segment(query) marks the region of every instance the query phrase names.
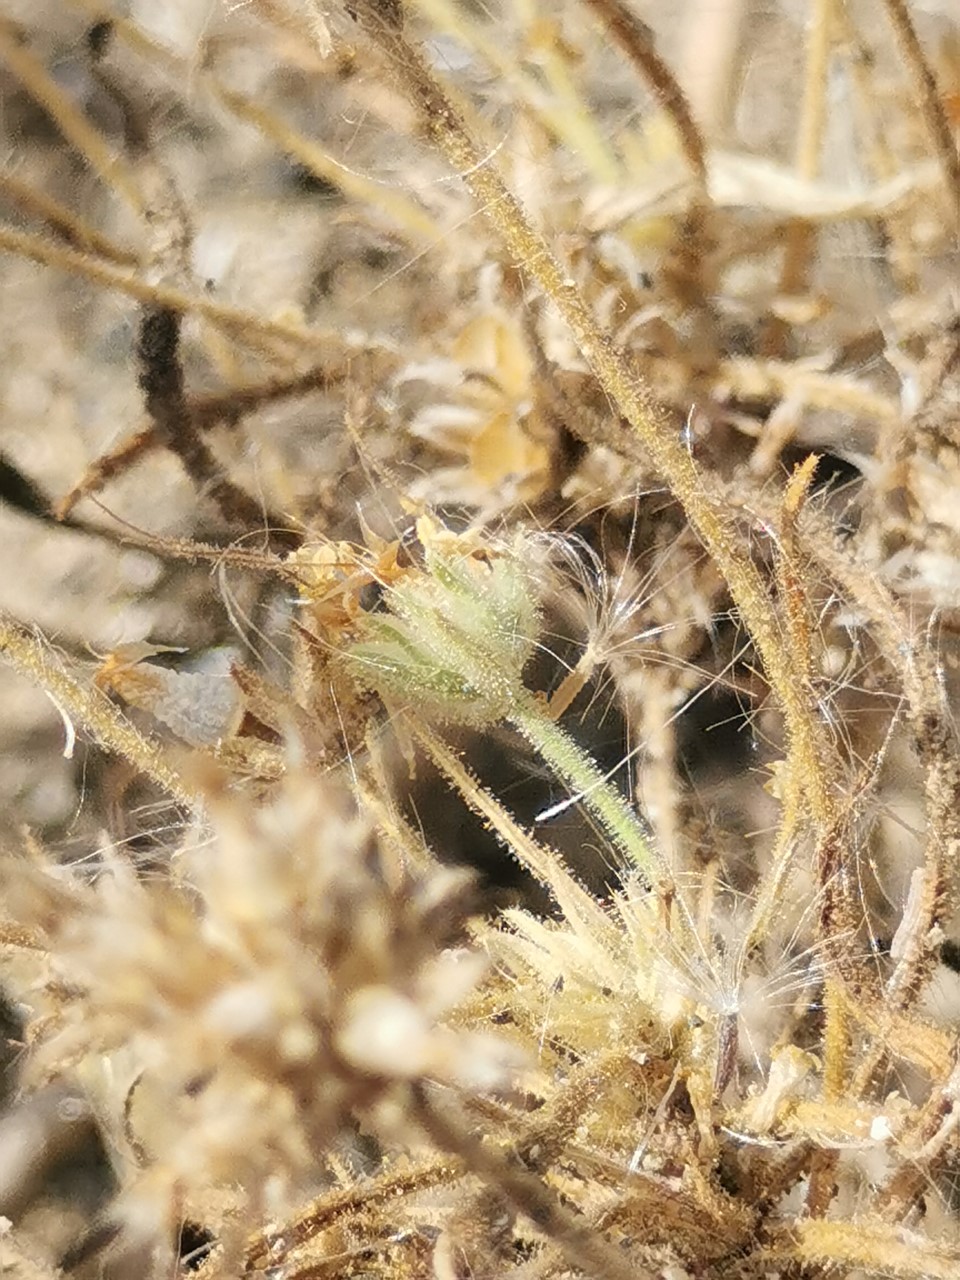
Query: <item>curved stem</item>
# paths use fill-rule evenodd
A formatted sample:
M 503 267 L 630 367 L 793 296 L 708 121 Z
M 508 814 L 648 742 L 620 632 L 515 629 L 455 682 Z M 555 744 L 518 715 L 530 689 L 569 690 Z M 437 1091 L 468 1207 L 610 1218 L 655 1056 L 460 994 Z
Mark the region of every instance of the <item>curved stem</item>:
M 621 851 L 652 885 L 670 887 L 672 879 L 670 870 L 647 836 L 635 811 L 624 796 L 595 763 L 551 717 L 546 707 L 541 707 L 532 696 L 518 703 L 507 719 L 522 734 L 600 823 Z

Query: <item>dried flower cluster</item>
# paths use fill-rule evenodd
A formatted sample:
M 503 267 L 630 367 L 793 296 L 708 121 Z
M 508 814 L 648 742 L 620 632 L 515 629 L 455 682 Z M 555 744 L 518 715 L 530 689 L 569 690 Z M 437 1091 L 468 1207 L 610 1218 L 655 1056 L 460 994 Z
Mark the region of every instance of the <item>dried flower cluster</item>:
M 20 567 L 0 588 L 2 675 L 1 835 L 0 1271 L 15 1277 L 400 1278 L 951 1276 L 958 1274 L 960 743 L 956 740 L 960 329 L 958 321 L 960 27 L 949 5 L 687 0 L 673 12 L 635 0 L 467 5 L 445 0 L 221 4 L 10 1 L 0 23 L 0 241 L 4 290 L 0 532 Z
M 230 1216 L 234 1238 L 251 1215 L 289 1211 L 290 1178 L 323 1163 L 356 1114 L 375 1113 L 393 1084 L 423 1077 L 488 1089 L 509 1081 L 514 1053 L 488 1036 L 444 1029 L 436 1021 L 472 987 L 484 969 L 483 959 L 455 945 L 468 899 L 468 873 L 439 869 L 415 878 L 379 848 L 370 830 L 313 778 L 291 772 L 274 802 L 247 816 L 209 781 L 210 831 L 202 842 L 184 847 L 164 881 L 144 884 L 124 857 L 105 851 L 95 883 L 69 872 L 59 875 L 10 862 L 4 897 L 15 918 L 31 920 L 35 945 L 49 956 L 28 996 L 37 1011 L 28 1074 L 37 1085 L 80 1062 L 96 1115 L 124 1118 L 122 1130 L 111 1134 L 126 1186 L 109 1212 L 123 1248 L 176 1241 L 176 1212 L 203 1217 L 211 1189 L 234 1187 Z

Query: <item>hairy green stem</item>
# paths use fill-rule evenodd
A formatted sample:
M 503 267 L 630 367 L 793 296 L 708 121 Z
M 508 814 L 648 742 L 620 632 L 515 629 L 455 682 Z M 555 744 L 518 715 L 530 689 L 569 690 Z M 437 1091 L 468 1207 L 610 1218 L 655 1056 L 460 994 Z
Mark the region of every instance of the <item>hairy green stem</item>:
M 594 761 L 547 713 L 531 695 L 513 706 L 507 720 L 523 735 L 598 821 L 635 868 L 655 887 L 669 887 L 673 880 L 669 869 L 644 832 L 637 814 L 618 788 L 603 774 Z

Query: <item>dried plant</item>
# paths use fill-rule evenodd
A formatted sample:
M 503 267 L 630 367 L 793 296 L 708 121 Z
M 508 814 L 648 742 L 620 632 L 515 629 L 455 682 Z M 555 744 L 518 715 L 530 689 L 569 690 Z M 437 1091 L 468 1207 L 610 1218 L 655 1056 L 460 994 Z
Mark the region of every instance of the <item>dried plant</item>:
M 0 22 L 4 140 L 0 269 L 13 302 L 0 330 L 9 372 L 0 455 L 1 533 L 23 563 L 0 599 L 0 650 L 12 667 L 0 785 L 11 804 L 1 868 L 7 1079 L 0 1125 L 0 1267 L 15 1276 L 397 1277 L 955 1276 L 958 1272 L 957 858 L 960 853 L 960 754 L 954 728 L 958 546 L 958 25 L 933 5 L 843 3 L 712 6 L 716 49 L 705 47 L 701 4 L 646 15 L 639 0 L 472 6 L 449 0 L 253 1 L 245 6 L 17 5 Z

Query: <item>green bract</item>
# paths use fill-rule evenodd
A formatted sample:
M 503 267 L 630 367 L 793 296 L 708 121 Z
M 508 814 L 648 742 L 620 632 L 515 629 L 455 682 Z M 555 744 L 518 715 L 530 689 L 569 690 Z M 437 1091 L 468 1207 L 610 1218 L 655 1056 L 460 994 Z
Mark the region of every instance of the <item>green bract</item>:
M 504 556 L 480 556 L 427 545 L 424 570 L 391 587 L 386 594 L 387 613 L 364 615 L 358 640 L 346 655 L 356 678 L 368 688 L 417 702 L 426 712 L 448 720 L 484 726 L 505 718 L 523 695 L 522 672 L 535 646 L 539 627 L 538 597 L 529 573 L 525 569 L 519 547 Z

